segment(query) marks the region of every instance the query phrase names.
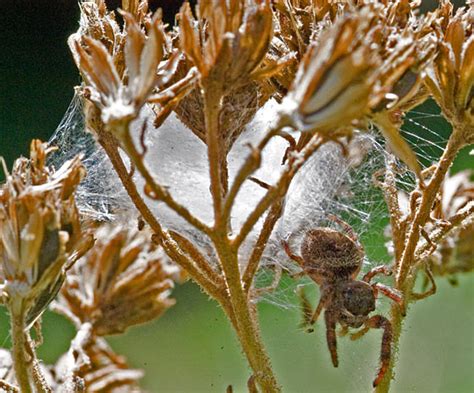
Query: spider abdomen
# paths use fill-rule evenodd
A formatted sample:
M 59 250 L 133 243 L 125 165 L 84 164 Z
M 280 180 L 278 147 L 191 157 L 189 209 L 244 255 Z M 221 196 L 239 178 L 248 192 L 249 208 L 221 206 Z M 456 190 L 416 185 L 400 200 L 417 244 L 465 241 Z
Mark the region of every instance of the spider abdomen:
M 340 232 L 330 228 L 315 228 L 307 232 L 301 244 L 301 255 L 308 268 L 320 269 L 331 272 L 338 275 L 351 276 L 359 270 L 363 260 L 363 252 L 362 248 L 346 235 Z

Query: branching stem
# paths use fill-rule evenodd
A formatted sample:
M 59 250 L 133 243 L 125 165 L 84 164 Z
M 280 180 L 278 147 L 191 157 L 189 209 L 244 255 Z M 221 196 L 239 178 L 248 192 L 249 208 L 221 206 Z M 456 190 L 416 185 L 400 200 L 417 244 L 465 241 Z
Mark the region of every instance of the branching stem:
M 411 299 L 410 298 L 416 279 L 416 252 L 420 238 L 421 232 L 429 217 L 434 202 L 444 179 L 452 163 L 463 143 L 463 135 L 464 129 L 454 127 L 450 138 L 442 156 L 437 166 L 426 187 L 421 190 L 421 198 L 419 203 L 416 207 L 416 212 L 409 230 L 400 260 L 396 262 L 396 288 L 402 292 L 404 301 L 404 308 L 406 309 Z M 391 308 L 391 323 L 393 328 L 392 351 L 392 358 L 388 369 L 384 378 L 375 390 L 377 393 L 388 392 L 394 375 L 395 355 L 398 349 L 405 313 L 398 305 L 394 304 Z

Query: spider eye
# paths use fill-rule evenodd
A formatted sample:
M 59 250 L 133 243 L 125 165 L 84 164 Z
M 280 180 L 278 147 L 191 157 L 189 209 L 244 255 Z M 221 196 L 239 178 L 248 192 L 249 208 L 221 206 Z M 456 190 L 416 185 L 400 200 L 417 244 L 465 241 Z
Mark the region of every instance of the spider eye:
M 375 310 L 375 298 L 372 289 L 370 285 L 360 281 L 348 284 L 343 291 L 343 298 L 344 306 L 351 314 L 356 315 L 366 315 Z

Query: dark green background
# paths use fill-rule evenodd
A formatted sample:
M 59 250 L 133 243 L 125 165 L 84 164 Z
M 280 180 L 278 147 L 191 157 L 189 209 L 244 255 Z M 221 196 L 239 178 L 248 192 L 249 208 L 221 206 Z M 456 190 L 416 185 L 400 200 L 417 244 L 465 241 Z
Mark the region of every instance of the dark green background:
M 66 37 L 76 29 L 78 13 L 76 1 L 0 1 L 0 152 L 10 164 L 18 155 L 27 153 L 30 140 L 35 137 L 47 140 L 59 122 L 73 94 L 73 86 L 81 82 L 66 47 Z M 150 392 L 224 392 L 227 384 L 233 384 L 236 392 L 242 392 L 249 373 L 232 331 L 215 303 L 209 300 L 192 284 L 188 283 L 176 289 L 177 305 L 158 321 L 139 328 L 131 329 L 128 334 L 110 340 L 114 348 L 128 358 L 132 366 L 145 369 L 147 373 L 143 384 Z M 407 319 L 400 352 L 394 392 L 474 392 L 474 286 L 473 274 L 461 278 L 459 288 L 453 288 L 439 279 L 439 294 L 413 306 Z M 347 339 L 339 339 L 340 369 L 332 369 L 324 338 L 324 329 L 319 325 L 314 334 L 305 334 L 298 328 L 299 314 L 291 288 L 286 290 L 287 304 L 294 304 L 288 309 L 262 303 L 261 310 L 263 335 L 281 383 L 288 393 L 323 392 L 369 392 L 379 355 L 380 332 L 374 331 L 358 342 L 351 342 Z M 70 325 L 60 317 L 48 314 L 44 321 L 44 344 L 39 353 L 45 361 L 51 363 L 63 352 L 74 333 Z M 7 320 L 3 314 L 0 323 L 0 337 L 5 346 L 9 345 Z M 363 239 L 367 250 L 384 239 L 373 232 Z M 457 169 L 474 166 L 466 150 L 456 164 Z M 446 133 L 445 125 L 435 120 L 429 127 Z M 171 15 L 178 2 L 169 1 L 165 11 Z M 372 254 L 374 260 L 382 259 L 383 255 Z

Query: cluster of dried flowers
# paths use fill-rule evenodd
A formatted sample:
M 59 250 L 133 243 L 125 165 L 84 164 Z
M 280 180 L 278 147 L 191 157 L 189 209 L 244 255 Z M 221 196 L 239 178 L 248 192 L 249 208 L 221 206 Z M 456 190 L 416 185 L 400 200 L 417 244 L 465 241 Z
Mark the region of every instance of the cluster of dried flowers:
M 0 192 L 0 216 L 2 264 L 2 298 L 11 313 L 14 343 L 13 360 L 16 377 L 1 383 L 20 385 L 21 391 L 67 389 L 94 391 L 133 390 L 141 373 L 130 369 L 108 347 L 102 336 L 124 331 L 127 327 L 155 318 L 174 303 L 167 296 L 179 272 L 156 253 L 163 252 L 222 307 L 235 330 L 253 372 L 248 388 L 252 391 L 274 392 L 281 391 L 261 340 L 254 302 L 257 291 L 253 282 L 266 246 L 278 220 L 284 215 L 284 199 L 295 176 L 318 148 L 335 141 L 346 155 L 354 132 L 380 131 L 388 149 L 416 174 L 418 182 L 408 194 L 397 189 L 397 171 L 392 159 L 373 179 L 383 192 L 391 219 L 394 287 L 403 297 L 402 308 L 398 303 L 391 308 L 392 346 L 397 345 L 408 304 L 435 293 L 434 275 L 447 275 L 472 270 L 473 198 L 473 188 L 468 173 L 448 178 L 448 169 L 461 148 L 474 142 L 474 4 L 470 1 L 455 13 L 449 0 L 442 0 L 438 9 L 424 16 L 418 11 L 419 1 L 402 0 L 354 1 L 310 0 L 200 0 L 194 10 L 185 2 L 172 29 L 163 23 L 160 12 L 149 12 L 147 0 L 124 0 L 119 15 L 108 10 L 103 0 L 82 0 L 80 29 L 69 38 L 69 45 L 84 81 L 79 90 L 86 101 L 87 125 L 107 154 L 149 233 L 128 233 L 109 227 L 97 230 L 94 225 L 79 222 L 72 195 L 83 174 L 78 158 L 54 172 L 45 167 L 47 148 L 35 142 L 30 161 L 20 160 Z M 145 138 L 147 126 L 138 131 L 130 124 L 149 108 L 154 112 L 154 127 L 159 128 L 173 112 L 207 148 L 212 223 L 202 221 L 176 199 L 155 175 L 161 168 L 149 168 Z M 441 159 L 425 170 L 400 132 L 405 113 L 432 96 L 454 129 Z M 45 378 L 38 365 L 28 330 L 60 290 L 60 296 L 54 308 L 72 320 L 79 331 L 69 351 Z M 272 98 L 280 104 L 275 122 L 248 154 L 234 176 L 229 175 L 228 154 L 259 108 Z M 149 206 L 161 202 L 208 239 L 213 248 L 212 259 L 182 233 L 165 227 Z M 265 147 L 276 137 L 287 141 L 288 149 L 275 165 L 282 167 L 277 182 L 269 184 L 252 177 L 261 165 Z M 232 226 L 232 209 L 244 183 L 253 180 L 265 192 L 238 229 Z M 422 269 L 433 285 L 424 293 L 413 293 L 416 276 Z M 387 391 L 393 376 L 394 358 L 377 389 Z M 261 221 L 248 257 L 239 251 Z M 91 245 L 81 231 L 98 237 L 91 251 L 74 264 Z M 137 186 L 135 172 L 144 180 L 143 190 Z
M 70 160 L 57 170 L 47 167 L 47 157 L 54 149 L 35 139 L 31 145 L 31 159 L 19 158 L 10 174 L 6 169 L 7 179 L 0 189 L 0 211 L 1 299 L 10 314 L 14 347 L 12 353 L 2 350 L 1 359 L 3 372 L 0 389 L 14 392 L 44 391 L 71 392 L 133 391 L 138 389 L 137 381 L 143 376 L 142 371 L 129 369 L 124 359 L 112 351 L 103 337 L 107 335 L 123 333 L 128 327 L 156 319 L 175 303 L 169 296 L 175 282 L 185 278 L 178 267 L 166 261 L 162 254 L 151 241 L 151 236 L 145 231 L 120 229 L 81 220 L 74 199 L 74 193 L 85 172 L 79 156 Z M 66 354 L 53 366 L 40 365 L 35 354 L 35 347 L 40 344 L 30 337 L 29 332 L 34 325 L 39 336 L 41 315 L 50 304 L 52 309 L 70 319 L 77 330 L 77 334 Z

